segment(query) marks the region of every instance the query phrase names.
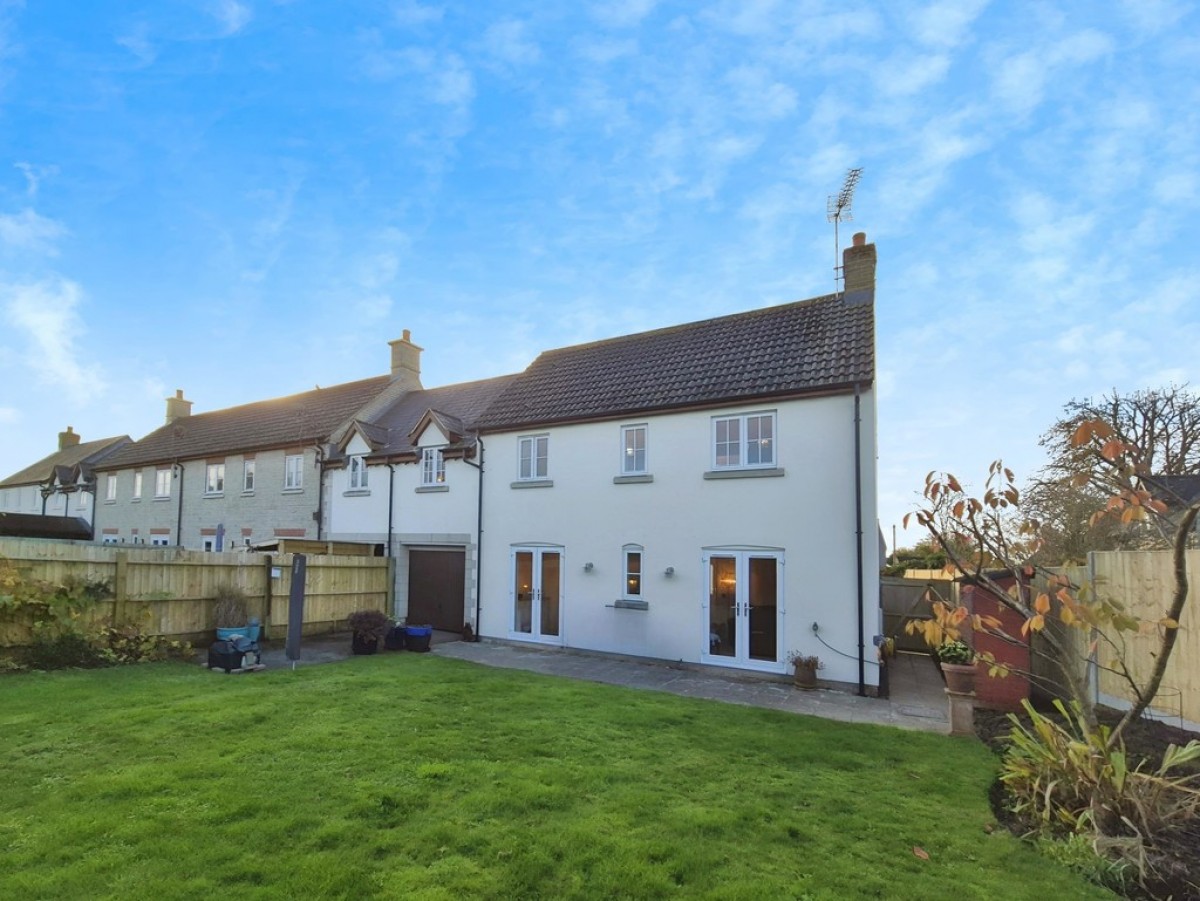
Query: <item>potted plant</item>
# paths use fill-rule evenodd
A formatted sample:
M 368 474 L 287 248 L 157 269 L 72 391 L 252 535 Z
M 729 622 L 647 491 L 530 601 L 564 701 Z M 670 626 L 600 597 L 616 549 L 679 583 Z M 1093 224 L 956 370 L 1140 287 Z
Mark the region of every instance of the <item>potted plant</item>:
M 424 625 L 409 625 L 405 626 L 406 644 L 408 650 L 422 652 L 430 650 L 430 645 L 433 628 L 429 623 Z
M 377 652 L 379 640 L 387 631 L 391 624 L 389 617 L 380 610 L 359 610 L 351 613 L 347 618 L 347 624 L 352 633 L 352 653 L 357 654 L 373 654 Z
M 794 683 L 797 688 L 809 690 L 816 688 L 816 672 L 824 666 L 817 656 L 804 654 L 800 652 L 791 652 L 788 657 L 788 661 L 794 668 Z
M 254 641 L 258 639 L 258 625 L 253 626 L 253 634 L 247 611 L 247 596 L 240 588 L 225 583 L 216 587 L 214 611 L 217 640 L 228 640 L 237 634 Z
M 975 653 L 964 641 L 951 639 L 942 643 L 935 651 L 936 658 L 942 671 L 949 691 L 959 694 L 971 694 L 974 690 L 976 670 L 975 665 Z

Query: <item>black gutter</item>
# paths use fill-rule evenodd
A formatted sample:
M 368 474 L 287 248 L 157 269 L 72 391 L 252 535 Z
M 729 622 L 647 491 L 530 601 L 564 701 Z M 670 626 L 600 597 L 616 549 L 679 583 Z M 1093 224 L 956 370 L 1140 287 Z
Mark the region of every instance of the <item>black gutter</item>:
M 855 481 L 856 539 L 858 620 L 858 696 L 866 696 L 865 678 L 864 603 L 864 572 L 862 505 L 861 449 L 861 437 L 860 386 L 856 383 L 854 399 L 854 435 Z
M 479 477 L 477 499 L 476 573 L 476 603 L 474 633 L 476 642 L 480 640 L 481 595 L 482 585 L 481 579 L 482 567 L 483 501 L 484 461 L 484 445 L 482 437 L 476 439 L 479 449 L 479 460 L 478 464 L 472 462 L 463 455 L 463 462 L 478 469 Z

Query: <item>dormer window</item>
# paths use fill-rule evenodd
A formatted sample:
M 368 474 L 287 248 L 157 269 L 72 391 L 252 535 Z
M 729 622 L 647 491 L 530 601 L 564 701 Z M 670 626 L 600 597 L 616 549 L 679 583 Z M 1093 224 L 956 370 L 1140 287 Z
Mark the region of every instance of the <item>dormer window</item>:
M 349 488 L 352 490 L 365 489 L 368 487 L 368 471 L 364 455 L 355 455 L 350 457 L 349 462 Z
M 436 447 L 427 447 L 422 450 L 422 477 L 421 482 L 423 487 L 433 487 L 442 485 L 446 482 L 445 462 L 443 449 Z

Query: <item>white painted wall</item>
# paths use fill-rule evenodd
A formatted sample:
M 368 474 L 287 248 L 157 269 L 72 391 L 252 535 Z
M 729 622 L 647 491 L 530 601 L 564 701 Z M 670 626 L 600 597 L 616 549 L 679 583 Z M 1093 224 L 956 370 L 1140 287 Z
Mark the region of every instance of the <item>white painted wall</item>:
M 759 546 L 783 548 L 783 650 L 817 654 L 826 665 L 821 678 L 858 683 L 856 546 L 854 496 L 854 398 L 850 395 L 721 409 L 718 414 L 777 410 L 777 459 L 784 477 L 704 480 L 704 472 L 711 470 L 711 410 L 538 430 L 550 434 L 549 475 L 553 487 L 516 488 L 519 432 L 486 435 L 481 635 L 512 639 L 512 546 L 531 542 L 561 545 L 564 557 L 562 632 L 566 646 L 700 663 L 708 628 L 701 609 L 707 590 L 707 573 L 701 564 L 704 547 Z M 878 630 L 878 554 L 875 494 L 874 396 L 869 390 L 862 397 L 863 562 L 866 660 L 875 661 L 871 638 Z M 648 457 L 653 483 L 613 484 L 619 472 L 621 425 L 648 424 Z M 622 546 L 630 542 L 644 546 L 644 596 L 648 611 L 614 609 L 622 587 Z M 878 684 L 877 667 L 865 666 L 865 683 Z M 810 627 L 817 622 L 820 636 L 846 657 L 820 643 Z

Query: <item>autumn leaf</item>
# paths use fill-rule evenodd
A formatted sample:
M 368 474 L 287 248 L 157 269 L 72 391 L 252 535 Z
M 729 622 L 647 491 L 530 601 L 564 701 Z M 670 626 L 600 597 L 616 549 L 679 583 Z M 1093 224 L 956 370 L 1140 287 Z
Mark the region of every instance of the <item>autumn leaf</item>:
M 1043 615 L 1049 612 L 1050 608 L 1050 598 L 1045 592 L 1039 594 L 1035 600 L 1034 608 L 1039 614 Z
M 930 859 L 930 855 L 921 846 L 913 846 L 912 851 L 915 857 L 919 858 L 919 859 L 928 861 Z

